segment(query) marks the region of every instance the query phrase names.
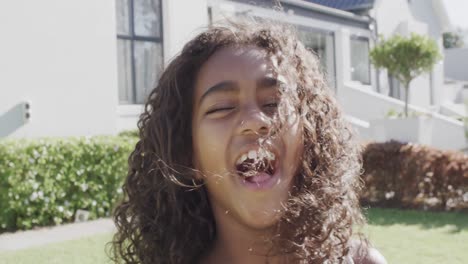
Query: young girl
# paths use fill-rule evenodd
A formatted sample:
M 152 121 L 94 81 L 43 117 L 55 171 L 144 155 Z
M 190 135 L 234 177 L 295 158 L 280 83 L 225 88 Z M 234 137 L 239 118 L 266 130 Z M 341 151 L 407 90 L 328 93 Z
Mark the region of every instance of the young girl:
M 292 28 L 268 23 L 231 24 L 226 26 L 214 26 L 191 40 L 166 68 L 157 86 L 151 93 L 139 121 L 140 139 L 129 159 L 130 170 L 123 188 L 127 199 L 115 210 L 115 220 L 118 230 L 113 242 L 114 260 L 129 263 L 385 263 L 384 259 L 375 249 L 371 249 L 355 229 L 365 223 L 358 202 L 360 153 L 342 113 L 325 81 L 317 58 L 298 41 Z

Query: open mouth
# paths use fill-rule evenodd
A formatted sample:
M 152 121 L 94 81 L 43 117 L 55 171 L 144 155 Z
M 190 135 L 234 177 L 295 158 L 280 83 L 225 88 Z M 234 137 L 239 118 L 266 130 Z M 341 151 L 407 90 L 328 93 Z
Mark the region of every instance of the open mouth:
M 271 179 L 275 173 L 277 169 L 277 160 L 276 155 L 272 152 L 263 148 L 255 150 L 251 150 L 244 154 L 239 157 L 235 164 L 236 170 L 238 175 L 242 177 L 245 182 L 250 183 L 260 183 L 265 182 Z

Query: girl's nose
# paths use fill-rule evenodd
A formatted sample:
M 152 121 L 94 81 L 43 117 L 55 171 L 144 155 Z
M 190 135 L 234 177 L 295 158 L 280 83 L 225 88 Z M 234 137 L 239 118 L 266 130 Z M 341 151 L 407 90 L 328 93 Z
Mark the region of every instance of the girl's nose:
M 271 124 L 271 118 L 263 112 L 260 108 L 256 106 L 257 107 L 252 107 L 243 111 L 240 117 L 239 130 L 240 134 L 245 135 L 266 135 L 269 131 Z

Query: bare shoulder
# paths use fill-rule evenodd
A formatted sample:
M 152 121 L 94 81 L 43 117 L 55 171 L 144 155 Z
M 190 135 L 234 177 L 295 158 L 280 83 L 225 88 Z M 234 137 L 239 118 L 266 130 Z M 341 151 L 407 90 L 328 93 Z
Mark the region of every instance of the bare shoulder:
M 383 256 L 377 249 L 372 247 L 369 245 L 358 240 L 353 240 L 351 243 L 351 253 L 353 261 L 356 264 L 387 264 L 386 260 Z

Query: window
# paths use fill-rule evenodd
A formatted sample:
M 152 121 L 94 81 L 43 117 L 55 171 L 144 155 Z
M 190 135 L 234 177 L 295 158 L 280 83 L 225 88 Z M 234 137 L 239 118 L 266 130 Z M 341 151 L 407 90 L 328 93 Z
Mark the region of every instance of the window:
M 304 27 L 298 27 L 298 37 L 302 42 L 309 50 L 313 50 L 317 55 L 320 61 L 322 68 L 323 72 L 327 75 L 327 79 L 330 87 L 335 87 L 335 56 L 334 41 L 334 37 L 333 33 Z
M 116 0 L 117 37 L 118 75 L 119 100 L 120 104 L 142 104 L 149 93 L 153 89 L 157 79 L 161 73 L 163 62 L 162 35 L 162 23 L 161 0 Z
M 388 77 L 390 90 L 389 95 L 394 98 L 402 100 L 402 95 L 400 82 L 394 77 L 390 74 L 387 74 Z
M 364 84 L 371 85 L 370 78 L 370 70 L 369 47 L 369 42 L 367 38 L 358 37 L 352 36 L 350 42 L 351 48 L 350 52 L 351 60 L 351 79 L 354 81 L 358 81 Z

